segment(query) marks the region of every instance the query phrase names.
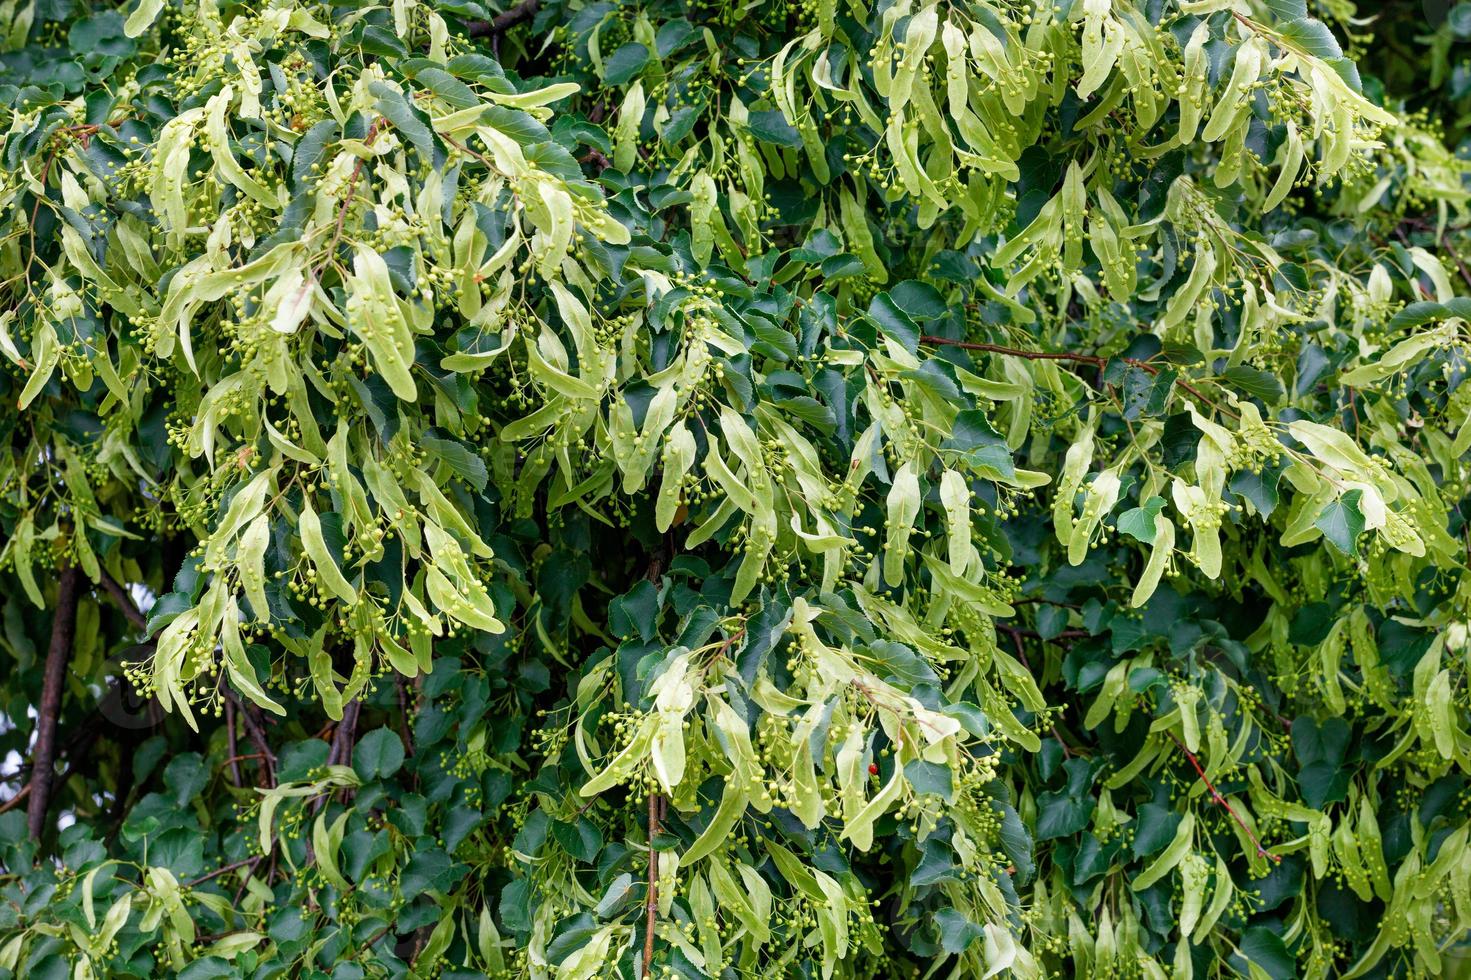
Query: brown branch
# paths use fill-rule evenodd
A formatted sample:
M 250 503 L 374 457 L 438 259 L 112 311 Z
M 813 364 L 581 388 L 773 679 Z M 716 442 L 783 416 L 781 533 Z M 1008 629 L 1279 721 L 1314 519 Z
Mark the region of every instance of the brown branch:
M 603 153 L 596 149 L 589 149 L 588 152 L 578 159 L 580 163 L 589 164 L 597 168 L 598 174 L 610 167 L 611 163 Z
M 516 6 L 488 21 L 475 21 L 467 25 L 469 36 L 473 38 L 489 37 L 496 40 L 513 27 L 534 17 L 539 7 L 538 0 L 524 0 Z
M 351 755 L 357 721 L 361 706 L 361 702 L 355 698 L 343 706 L 343 717 L 336 727 L 327 761 L 327 765 L 342 765 Z
M 1283 858 L 1267 851 L 1253 832 L 1237 812 L 1210 781 L 1206 775 L 1197 758 L 1173 732 L 1166 732 L 1185 755 L 1208 790 L 1214 802 L 1222 806 L 1247 836 L 1255 847 L 1258 856 L 1267 858 L 1279 864 Z
M 225 695 L 238 709 L 248 735 L 262 757 L 263 769 L 267 788 L 274 788 L 276 784 L 275 777 L 275 764 L 276 758 L 268 743 L 261 720 L 257 716 L 253 704 L 244 703 L 228 684 L 222 684 L 221 689 Z
M 141 631 L 146 629 L 147 619 L 137 606 L 132 597 L 124 587 L 119 583 L 104 569 L 101 573 L 100 586 L 113 599 L 125 616 L 135 627 Z
M 345 765 L 349 763 L 353 749 L 357 724 L 361 708 L 361 702 L 355 698 L 343 706 L 343 716 L 334 733 L 326 764 L 330 766 L 335 765 Z M 321 795 L 312 803 L 311 812 L 315 814 L 321 810 L 333 793 L 329 792 Z
M 322 260 L 312 274 L 313 281 L 319 279 L 327 263 L 331 261 L 343 234 L 346 217 L 355 196 L 357 186 L 366 162 L 365 158 L 359 157 L 350 176 L 347 191 L 339 208 L 332 237 Z M 376 137 L 382 122 L 382 117 L 374 119 L 365 135 L 364 146 L 370 146 Z
M 37 735 L 32 757 L 31 791 L 28 806 L 28 824 L 31 837 L 39 843 L 46 828 L 46 820 L 55 774 L 57 724 L 60 711 L 64 684 L 74 641 L 80 574 L 75 565 L 67 561 L 61 569 L 58 582 L 58 597 L 45 667 L 42 694 L 37 717 Z
M 646 916 L 643 955 L 642 978 L 648 978 L 651 974 L 651 968 L 654 951 L 658 909 L 657 885 L 658 877 L 658 855 L 654 845 L 654 839 L 659 831 L 660 795 L 652 792 L 648 798 L 648 833 L 649 851 L 648 884 L 646 902 Z
M 7 812 L 15 807 L 28 798 L 31 790 L 31 783 L 27 782 L 15 795 L 0 805 L 0 814 Z

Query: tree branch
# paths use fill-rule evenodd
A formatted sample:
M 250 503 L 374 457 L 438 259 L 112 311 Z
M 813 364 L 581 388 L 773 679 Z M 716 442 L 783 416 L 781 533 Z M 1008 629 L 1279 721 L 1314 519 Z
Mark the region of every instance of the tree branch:
M 654 839 L 659 830 L 660 796 L 656 793 L 651 793 L 648 798 L 648 831 L 649 853 L 648 882 L 646 902 L 646 915 L 642 970 L 642 977 L 647 978 L 651 975 L 658 911 L 658 854 L 654 846 Z
M 471 38 L 488 38 L 497 39 L 511 28 L 532 18 L 539 8 L 538 0 L 524 0 L 514 7 L 489 21 L 476 21 L 468 24 L 468 32 Z
M 113 599 L 125 616 L 139 631 L 146 630 L 147 620 L 136 604 L 133 598 L 124 587 L 119 583 L 104 569 L 101 573 L 100 586 Z
M 37 721 L 37 735 L 32 758 L 32 769 L 28 807 L 28 824 L 31 837 L 39 843 L 45 831 L 47 814 L 55 775 L 56 735 L 64 684 L 74 641 L 78 593 L 80 586 L 80 572 L 68 561 L 59 572 L 57 606 L 54 614 Z
M 361 705 L 360 701 L 355 698 L 343 706 L 343 716 L 334 733 L 326 765 L 346 765 L 350 764 Z M 324 807 L 328 799 L 335 794 L 327 793 L 318 797 L 312 805 L 312 813 L 317 813 Z
M 263 768 L 266 779 L 267 788 L 274 788 L 276 784 L 274 767 L 276 758 L 270 747 L 260 720 L 252 709 L 254 705 L 243 702 L 228 684 L 222 684 L 221 688 L 226 698 L 236 705 L 250 739 L 262 756 Z

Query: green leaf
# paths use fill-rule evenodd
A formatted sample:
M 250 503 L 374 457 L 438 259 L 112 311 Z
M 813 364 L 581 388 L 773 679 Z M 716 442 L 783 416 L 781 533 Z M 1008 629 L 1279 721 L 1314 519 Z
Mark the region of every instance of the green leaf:
M 929 284 L 916 280 L 905 280 L 894 285 L 889 291 L 889 295 L 896 306 L 914 320 L 932 320 L 942 318 L 948 314 L 949 309 L 939 291 Z
M 795 128 L 791 126 L 780 111 L 770 110 L 750 112 L 747 125 L 758 140 L 776 145 L 796 148 L 802 146 L 802 140 Z
M 659 606 L 658 591 L 651 582 L 643 580 L 627 593 L 614 599 L 609 605 L 610 627 L 615 635 L 625 637 L 637 635 L 647 644 L 657 635 Z
M 637 42 L 631 42 L 623 45 L 614 51 L 605 61 L 603 75 L 604 83 L 610 86 L 624 85 L 635 77 L 649 61 L 650 53 L 647 47 Z
M 552 821 L 552 833 L 564 850 L 573 857 L 584 863 L 591 863 L 595 861 L 603 845 L 602 835 L 595 825 L 585 817 L 578 817 L 574 824 L 561 821 Z
M 1122 512 L 1116 522 L 1116 528 L 1121 533 L 1127 534 L 1146 545 L 1153 545 L 1156 532 L 1156 519 L 1167 503 L 1164 499 L 1156 494 L 1143 501 L 1142 506 Z
M 384 82 L 374 82 L 368 87 L 377 100 L 375 104 L 378 111 L 418 152 L 425 160 L 434 160 L 437 148 L 436 140 L 428 124 L 417 109 L 411 107 L 401 92 Z
M 1165 368 L 1152 373 L 1131 364 L 1124 374 L 1124 417 L 1132 421 L 1144 417 L 1161 415 L 1165 410 L 1177 375 L 1173 369 Z
M 1279 935 L 1262 926 L 1251 926 L 1243 932 L 1240 947 L 1242 954 L 1254 964 L 1263 969 L 1274 980 L 1292 980 L 1298 976 L 1296 957 L 1292 955 Z
M 457 440 L 441 438 L 426 432 L 421 438 L 422 445 L 430 452 L 430 459 L 442 462 L 477 491 L 484 491 L 488 485 L 489 477 L 484 460 L 467 446 Z
M 137 44 L 124 29 L 125 23 L 121 13 L 113 10 L 106 10 L 76 20 L 71 26 L 68 36 L 69 45 L 73 54 L 84 58 L 101 56 L 119 58 L 129 57 L 137 50 Z
M 321 159 L 326 146 L 339 134 L 339 128 L 334 120 L 326 119 L 317 123 L 307 130 L 293 147 L 292 166 L 292 180 L 298 186 L 304 186 L 311 177 L 312 169 Z
M 868 316 L 884 333 L 898 341 L 904 348 L 912 353 L 918 353 L 920 330 L 912 319 L 902 310 L 888 292 L 876 294 L 868 306 Z
M 1280 461 L 1270 464 L 1260 464 L 1260 470 L 1242 469 L 1234 471 L 1228 484 L 1229 490 L 1250 502 L 1263 519 L 1270 517 L 1275 510 L 1279 502 L 1278 486 L 1281 474 L 1285 468 L 1285 462 Z
M 1358 506 L 1364 491 L 1353 488 L 1329 503 L 1314 521 L 1314 526 L 1318 528 L 1329 542 L 1341 552 L 1350 555 L 1357 555 L 1357 540 L 1365 526 L 1365 518 Z
M 510 137 L 523 146 L 529 146 L 551 141 L 551 134 L 543 124 L 528 112 L 499 105 L 493 105 L 488 107 L 480 117 L 482 124 L 493 128 Z
M 1288 42 L 1316 57 L 1326 59 L 1335 59 L 1343 56 L 1343 51 L 1330 29 L 1323 22 L 1310 18 L 1300 18 L 1278 25 L 1277 30 Z
M 1222 376 L 1230 386 L 1251 397 L 1257 398 L 1268 404 L 1276 403 L 1286 391 L 1279 379 L 1268 371 L 1243 365 L 1226 369 Z
M 971 921 L 956 909 L 950 908 L 941 910 L 934 915 L 934 922 L 939 931 L 941 947 L 946 954 L 955 955 L 965 952 L 984 932 L 982 926 Z
M 1426 301 L 1417 301 L 1407 305 L 1392 317 L 1388 323 L 1387 330 L 1392 333 L 1423 325 L 1443 318 L 1447 314 L 1444 305 L 1436 302 Z
M 399 770 L 405 760 L 405 750 L 400 736 L 390 728 L 379 728 L 364 735 L 353 749 L 352 758 L 353 769 L 365 783 L 373 779 L 390 777 Z
M 193 598 L 189 594 L 181 592 L 169 592 L 159 597 L 148 610 L 145 633 L 150 636 L 154 636 L 178 616 L 194 606 Z
M 459 109 L 469 108 L 481 104 L 481 99 L 469 86 L 442 69 L 432 67 L 421 70 L 414 75 L 414 82 L 427 88 L 442 100 Z
M 364 28 L 362 38 L 362 47 L 366 53 L 381 57 L 391 57 L 406 58 L 409 54 L 408 50 L 397 36 L 390 31 L 377 25 L 369 25 Z
M 1180 816 L 1168 808 L 1154 803 L 1149 803 L 1140 808 L 1134 824 L 1134 839 L 1132 847 L 1133 854 L 1136 859 L 1149 857 L 1163 850 L 1174 837 L 1181 820 Z

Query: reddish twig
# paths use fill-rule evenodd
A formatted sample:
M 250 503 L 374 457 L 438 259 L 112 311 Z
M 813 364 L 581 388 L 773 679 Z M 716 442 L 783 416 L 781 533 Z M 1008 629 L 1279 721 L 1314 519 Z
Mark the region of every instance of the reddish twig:
M 1232 806 L 1210 781 L 1194 753 L 1189 750 L 1180 739 L 1171 732 L 1166 732 L 1169 736 L 1186 756 L 1202 782 L 1207 788 L 1214 802 L 1222 806 L 1247 836 L 1255 847 L 1258 856 L 1267 858 L 1279 864 L 1283 858 L 1267 851 L 1254 833 Z
M 356 189 L 366 162 L 365 158 L 360 157 L 354 167 L 349 179 L 348 188 L 338 212 L 332 237 L 322 261 L 313 272 L 313 280 L 320 279 L 321 273 L 334 254 L 343 234 L 346 217 L 355 196 Z M 364 138 L 364 146 L 370 146 L 376 137 L 382 122 L 382 116 L 373 120 Z

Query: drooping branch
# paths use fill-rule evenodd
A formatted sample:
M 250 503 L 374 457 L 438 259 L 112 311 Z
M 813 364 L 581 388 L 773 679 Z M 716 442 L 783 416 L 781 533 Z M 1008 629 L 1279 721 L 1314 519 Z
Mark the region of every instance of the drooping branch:
M 37 734 L 32 756 L 32 768 L 28 806 L 28 829 L 33 840 L 39 842 L 44 834 L 55 774 L 57 724 L 60 711 L 64 684 L 74 642 L 78 593 L 80 588 L 80 574 L 75 565 L 68 562 L 61 569 L 58 581 L 58 595 L 44 672 L 42 695 L 37 714 Z

